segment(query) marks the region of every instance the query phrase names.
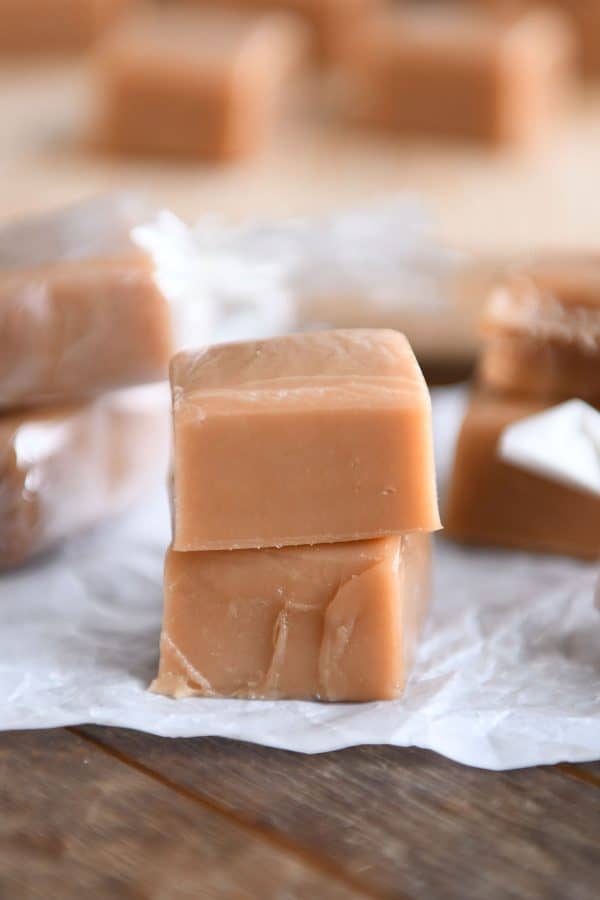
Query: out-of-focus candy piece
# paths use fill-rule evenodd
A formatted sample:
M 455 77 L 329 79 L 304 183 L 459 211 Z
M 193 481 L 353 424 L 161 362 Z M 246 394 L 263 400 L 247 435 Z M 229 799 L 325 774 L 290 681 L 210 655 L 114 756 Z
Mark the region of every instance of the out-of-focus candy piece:
M 600 3 L 596 0 L 544 0 L 544 5 L 551 6 L 562 13 L 574 27 L 577 45 L 577 55 L 581 69 L 584 75 L 590 77 L 597 77 L 600 73 Z M 482 8 L 495 14 L 508 15 L 540 6 L 540 0 L 470 0 L 471 4 Z M 452 4 L 456 0 L 449 0 Z
M 492 290 L 483 316 L 484 346 L 480 364 L 480 375 L 483 383 L 491 388 L 550 402 L 578 398 L 600 407 L 600 256 L 550 257 L 524 267 L 505 279 Z
M 543 137 L 553 122 L 570 79 L 574 40 L 567 21 L 551 10 L 539 9 L 508 17 L 498 17 L 473 9 L 425 4 L 387 11 L 364 27 L 348 46 L 339 80 L 340 100 L 353 117 L 361 121 L 401 131 L 468 138 L 491 143 L 529 143 Z
M 170 9 L 134 18 L 112 33 L 99 49 L 96 59 L 97 113 L 93 139 L 107 149 L 135 154 L 166 155 L 214 160 L 225 160 L 251 154 L 263 145 L 277 117 L 285 88 L 303 57 L 306 37 L 304 29 L 293 17 L 275 14 L 253 15 L 210 9 Z
M 21 57 L 25 54 L 53 54 L 77 52 L 87 49 L 129 9 L 135 4 L 137 0 L 0 0 L 0 55 Z
M 167 464 L 169 439 L 168 392 L 162 385 L 113 393 L 91 403 L 0 415 L 0 568 L 16 565 L 124 508 L 146 490 L 159 485 Z
M 220 345 L 176 355 L 171 366 L 174 430 L 174 549 L 180 551 L 250 548 L 349 541 L 411 531 L 433 531 L 439 527 L 432 440 L 431 405 L 427 386 L 406 337 L 394 331 L 361 329 L 306 333 L 260 341 Z
M 170 306 L 155 282 L 152 260 L 132 244 L 129 234 L 134 221 L 143 221 L 141 209 L 132 197 L 118 195 L 95 200 L 64 210 L 5 225 L 0 231 L 0 409 L 69 401 L 118 388 L 165 379 L 172 347 Z
M 383 7 L 385 0 L 181 0 L 189 5 L 225 7 L 250 11 L 278 10 L 297 14 L 310 26 L 317 55 L 321 59 L 325 61 L 335 60 L 350 35 L 361 28 L 371 15 Z

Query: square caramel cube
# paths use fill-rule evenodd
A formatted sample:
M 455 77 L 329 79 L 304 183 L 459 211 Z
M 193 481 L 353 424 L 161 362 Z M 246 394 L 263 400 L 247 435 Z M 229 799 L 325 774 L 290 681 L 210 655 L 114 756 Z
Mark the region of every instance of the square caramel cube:
M 474 8 L 424 4 L 387 11 L 366 25 L 347 47 L 339 83 L 342 102 L 356 120 L 404 132 L 473 139 L 488 143 L 530 143 L 549 131 L 570 81 L 573 42 L 570 28 L 560 15 L 545 9 L 499 17 Z
M 394 698 L 402 692 L 415 655 L 417 640 L 429 598 L 429 535 L 413 534 L 368 541 L 275 549 L 180 553 L 169 550 L 165 570 L 165 606 L 158 677 L 152 685 L 153 691 L 175 697 L 189 696 L 309 699 L 332 701 L 362 701 Z
M 427 386 L 406 337 L 395 331 L 362 329 L 306 333 L 265 340 L 222 345 L 176 354 L 171 365 L 174 429 L 173 549 L 179 551 L 265 547 L 345 541 L 413 531 L 433 531 L 439 527 L 432 441 L 431 405 Z
M 530 400 L 504 398 L 482 392 L 472 400 L 460 433 L 444 521 L 446 535 L 466 543 L 493 545 L 593 559 L 600 559 L 600 497 L 535 474 L 503 461 L 499 455 L 499 443 L 503 430 L 513 423 L 542 411 L 544 404 Z
M 549 402 L 578 398 L 600 407 L 600 256 L 582 256 L 574 255 L 537 261 L 512 274 L 491 291 L 483 316 L 484 346 L 480 364 L 480 376 L 483 383 L 492 389 Z
M 135 18 L 111 34 L 98 50 L 96 67 L 99 104 L 94 140 L 109 149 L 137 154 L 171 155 L 215 160 L 241 157 L 258 149 L 264 142 L 275 119 L 284 86 L 302 55 L 304 40 L 303 27 L 289 17 L 274 14 L 254 15 L 230 13 L 209 8 L 194 10 L 169 9 Z

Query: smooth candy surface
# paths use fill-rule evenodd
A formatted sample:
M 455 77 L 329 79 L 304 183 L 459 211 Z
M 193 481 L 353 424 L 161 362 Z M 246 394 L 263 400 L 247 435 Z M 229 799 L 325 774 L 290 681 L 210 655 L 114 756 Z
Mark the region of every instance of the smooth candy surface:
M 130 235 L 132 227 L 150 213 L 143 202 L 133 194 L 115 194 L 8 223 L 0 229 L 0 408 L 69 402 L 111 390 L 165 379 L 172 348 L 170 305 L 155 283 L 152 261 L 133 245 Z
M 16 57 L 26 54 L 55 54 L 80 52 L 88 48 L 139 0 L 0 0 L 0 55 Z
M 274 15 L 252 16 L 209 9 L 190 10 L 162 9 L 157 13 L 140 16 L 115 32 L 100 47 L 96 59 L 98 102 L 94 140 L 107 148 L 128 153 L 215 159 L 237 158 L 252 152 L 262 145 L 275 118 L 282 90 L 303 55 L 304 35 L 302 25 L 287 17 Z
M 222 345 L 176 355 L 171 366 L 174 425 L 174 550 L 233 549 L 347 541 L 413 531 L 434 531 L 440 526 L 436 494 L 429 392 L 406 338 L 395 331 L 359 330 L 299 334 L 262 341 Z

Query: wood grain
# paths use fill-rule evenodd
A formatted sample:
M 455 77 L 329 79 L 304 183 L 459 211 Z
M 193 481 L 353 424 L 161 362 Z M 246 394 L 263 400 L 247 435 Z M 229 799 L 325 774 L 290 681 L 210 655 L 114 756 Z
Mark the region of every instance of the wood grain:
M 66 730 L 5 734 L 0 736 L 0 897 L 7 900 L 68 900 L 88 896 L 97 900 L 144 900 L 179 900 L 185 898 L 218 900 L 318 898 L 340 900 L 364 897 L 349 885 L 307 865 L 299 856 L 267 841 L 239 824 L 116 759 Z
M 591 762 L 575 766 L 568 764 L 562 764 L 557 767 L 563 774 L 600 789 L 600 762 Z
M 554 769 L 533 769 L 507 773 L 492 773 L 463 767 L 430 753 L 386 747 L 361 747 L 312 757 L 217 739 L 167 740 L 123 730 L 85 728 L 89 737 L 140 762 L 173 784 L 181 785 L 244 819 L 286 836 L 308 851 L 334 862 L 356 882 L 386 898 L 520 898 L 591 900 L 595 896 L 600 870 L 596 827 L 600 817 L 600 792 Z

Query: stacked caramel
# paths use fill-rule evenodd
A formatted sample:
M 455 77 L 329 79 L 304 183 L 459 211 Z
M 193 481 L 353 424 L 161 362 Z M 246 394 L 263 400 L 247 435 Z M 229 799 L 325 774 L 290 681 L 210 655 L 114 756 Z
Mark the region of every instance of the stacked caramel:
M 152 689 L 176 697 L 190 695 L 361 701 L 396 697 L 404 688 L 428 600 L 430 533 L 439 527 L 433 459 L 430 402 L 427 387 L 407 340 L 396 331 L 344 330 L 293 335 L 264 341 L 229 344 L 176 355 L 171 366 L 174 429 L 173 540 L 165 566 L 165 606 L 159 674 Z

